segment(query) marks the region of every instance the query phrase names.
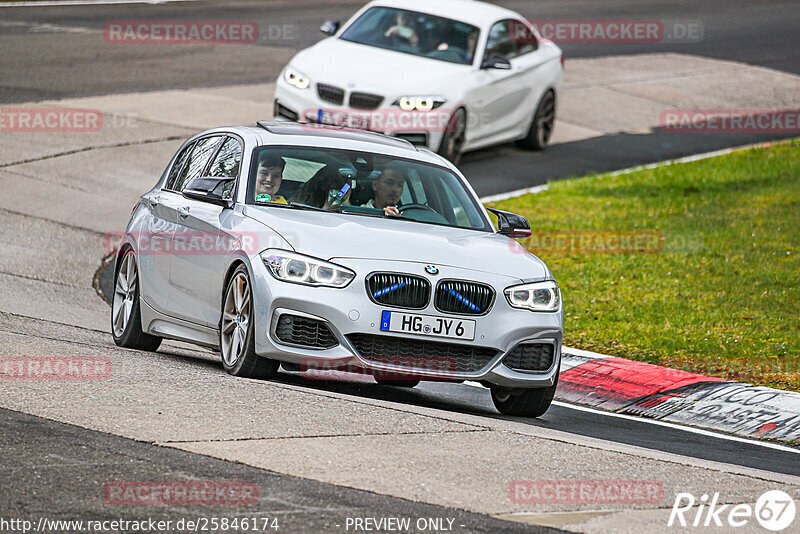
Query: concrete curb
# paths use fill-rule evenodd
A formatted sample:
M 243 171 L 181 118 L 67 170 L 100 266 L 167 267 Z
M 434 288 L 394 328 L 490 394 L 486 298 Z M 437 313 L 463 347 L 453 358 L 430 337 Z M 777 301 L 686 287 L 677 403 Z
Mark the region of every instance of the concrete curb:
M 639 416 L 731 434 L 747 438 L 762 438 L 786 441 L 800 441 L 800 393 L 780 390 L 725 380 L 630 360 L 563 347 L 562 364 L 556 399 L 617 413 Z

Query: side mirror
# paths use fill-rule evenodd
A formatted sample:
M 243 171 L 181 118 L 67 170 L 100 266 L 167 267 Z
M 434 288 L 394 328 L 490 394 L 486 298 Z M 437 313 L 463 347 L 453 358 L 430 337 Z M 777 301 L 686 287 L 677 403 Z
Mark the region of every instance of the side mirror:
M 221 206 L 225 208 L 232 208 L 235 202 L 231 199 L 223 198 L 223 192 L 226 185 L 234 181 L 236 178 L 206 177 L 194 178 L 182 191 L 184 197 L 209 203 Z
M 328 20 L 324 22 L 320 28 L 320 31 L 325 34 L 333 36 L 337 33 L 341 25 L 339 21 Z
M 505 211 L 491 208 L 486 208 L 498 217 L 498 233 L 502 234 L 514 239 L 526 238 L 531 236 L 531 231 L 530 226 L 526 218 L 520 215 Z
M 500 54 L 493 53 L 484 59 L 481 65 L 481 69 L 487 69 L 510 70 L 512 66 L 508 58 Z

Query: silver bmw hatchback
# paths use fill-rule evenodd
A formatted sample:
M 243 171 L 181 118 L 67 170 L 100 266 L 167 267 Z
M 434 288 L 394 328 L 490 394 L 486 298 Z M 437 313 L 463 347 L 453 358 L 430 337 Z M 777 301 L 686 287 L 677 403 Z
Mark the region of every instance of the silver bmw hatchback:
M 348 371 L 371 375 L 377 383 L 412 388 L 422 381 L 477 381 L 490 389 L 495 407 L 503 414 L 537 417 L 547 412 L 557 386 L 563 329 L 562 301 L 559 288 L 545 264 L 513 240 L 530 235 L 529 223 L 520 215 L 484 208 L 465 177 L 444 158 L 402 140 L 371 133 L 282 122 L 260 122 L 254 127 L 217 128 L 194 136 L 181 146 L 157 183 L 136 205 L 116 256 L 111 324 L 114 341 L 122 347 L 155 351 L 163 339 L 181 340 L 218 350 L 225 370 L 236 377 L 271 379 L 280 370 L 310 372 Z

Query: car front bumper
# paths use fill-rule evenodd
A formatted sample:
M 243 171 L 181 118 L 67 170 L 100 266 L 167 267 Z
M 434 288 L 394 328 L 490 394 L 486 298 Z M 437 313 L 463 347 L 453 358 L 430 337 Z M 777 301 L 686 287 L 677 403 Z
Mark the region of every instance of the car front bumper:
M 303 90 L 297 89 L 289 85 L 281 78 L 276 84 L 274 103 L 274 119 L 301 122 L 318 122 L 318 112 L 322 110 L 333 113 L 366 116 L 370 121 L 369 131 L 405 139 L 417 146 L 421 146 L 436 152 L 440 147 L 449 116 L 441 115 L 434 109 L 432 117 L 420 117 L 418 112 L 404 112 L 387 99 L 377 108 L 372 110 L 354 109 L 324 101 L 318 96 L 315 83 Z
M 366 293 L 365 278 L 369 273 L 377 271 L 420 275 L 425 264 L 395 261 L 338 259 L 333 261 L 356 271 L 357 277 L 344 289 L 309 287 L 276 280 L 260 260 L 252 264 L 255 297 L 256 351 L 260 356 L 298 365 L 307 370 L 330 370 L 363 369 L 368 374 L 379 374 L 401 378 L 409 375 L 421 380 L 478 381 L 506 388 L 534 388 L 552 386 L 560 365 L 563 324 L 563 312 L 539 313 L 512 308 L 503 295 L 503 288 L 520 283 L 519 279 L 441 265 L 440 276 L 426 276 L 435 288 L 437 279 L 452 278 L 489 283 L 498 294 L 491 309 L 485 316 L 467 316 L 440 312 L 435 309 L 432 298 L 427 308 L 419 310 L 393 308 L 374 303 Z M 389 365 L 362 357 L 349 336 L 353 334 L 366 334 L 448 344 L 492 349 L 497 353 L 479 369 L 467 372 L 459 371 L 442 364 L 441 360 L 429 363 L 412 355 L 400 354 L 402 365 Z M 457 319 L 470 319 L 476 322 L 474 341 L 466 341 L 413 334 L 388 333 L 379 330 L 383 310 Z M 283 313 L 324 322 L 336 338 L 337 345 L 330 348 L 309 348 L 285 343 L 276 337 L 276 321 Z M 509 352 L 523 342 L 552 344 L 554 353 L 551 367 L 542 371 L 517 371 L 505 365 L 503 360 Z

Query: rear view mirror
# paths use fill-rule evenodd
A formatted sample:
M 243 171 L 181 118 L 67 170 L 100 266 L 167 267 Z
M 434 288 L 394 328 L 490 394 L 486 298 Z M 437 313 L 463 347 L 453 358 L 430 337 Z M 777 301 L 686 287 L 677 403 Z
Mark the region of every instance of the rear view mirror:
M 320 28 L 320 31 L 325 34 L 333 36 L 337 33 L 340 27 L 340 22 L 338 21 L 329 20 L 324 22 Z
M 526 218 L 520 215 L 505 211 L 491 208 L 486 208 L 498 217 L 498 233 L 502 234 L 514 239 L 517 239 L 530 237 L 531 233 L 530 226 Z
M 200 177 L 192 180 L 181 193 L 187 198 L 198 200 L 222 206 L 226 208 L 233 208 L 233 200 L 223 197 L 225 187 L 236 179 L 232 177 Z

